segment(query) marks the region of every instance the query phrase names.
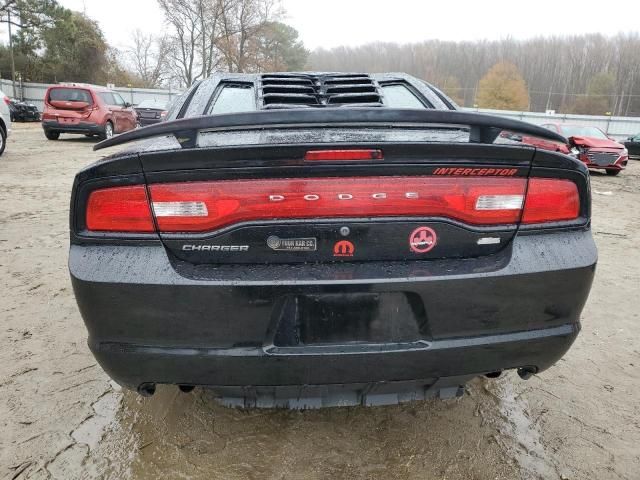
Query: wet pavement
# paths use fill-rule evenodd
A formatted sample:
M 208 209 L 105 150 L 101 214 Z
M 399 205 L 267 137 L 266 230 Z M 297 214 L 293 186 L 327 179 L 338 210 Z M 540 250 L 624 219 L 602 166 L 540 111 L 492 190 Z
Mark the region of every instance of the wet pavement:
M 462 398 L 444 401 L 434 400 L 387 407 L 351 407 L 315 411 L 233 410 L 220 406 L 209 392 L 199 389 L 185 395 L 176 388 L 163 387 L 149 400 L 113 385 L 87 350 L 85 328 L 75 305 L 67 271 L 67 219 L 69 195 L 75 171 L 101 156 L 90 149 L 94 142 L 79 136 L 47 143 L 38 125 L 16 125 L 5 155 L 0 160 L 0 350 L 0 479 L 153 479 L 162 478 L 279 479 L 300 478 L 397 479 L 428 478 L 455 479 L 640 479 L 640 272 L 640 214 L 640 161 L 616 178 L 594 173 L 594 232 L 601 256 L 593 291 L 583 316 L 583 330 L 573 348 L 556 366 L 524 383 L 513 371 L 496 380 L 478 379 L 469 384 Z

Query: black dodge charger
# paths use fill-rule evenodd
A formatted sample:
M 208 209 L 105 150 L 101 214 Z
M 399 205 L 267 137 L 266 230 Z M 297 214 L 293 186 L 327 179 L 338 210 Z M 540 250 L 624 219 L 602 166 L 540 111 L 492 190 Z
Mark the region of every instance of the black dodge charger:
M 434 86 L 404 74 L 289 73 L 256 75 L 217 75 L 192 86 L 170 109 L 167 122 L 129 132 L 95 145 L 97 149 L 138 141 L 79 172 L 71 198 L 71 241 L 69 265 L 77 301 L 89 333 L 89 346 L 103 368 L 117 383 L 151 396 L 158 384 L 173 384 L 188 392 L 196 386 L 212 388 L 227 406 L 309 408 L 340 405 L 374 405 L 461 394 L 464 383 L 479 375 L 494 376 L 513 368 L 525 379 L 550 367 L 567 352 L 580 330 L 580 316 L 592 283 L 597 257 L 590 227 L 590 188 L 587 168 L 574 158 L 508 140 L 518 134 L 565 142 L 561 135 L 527 123 L 460 110 Z

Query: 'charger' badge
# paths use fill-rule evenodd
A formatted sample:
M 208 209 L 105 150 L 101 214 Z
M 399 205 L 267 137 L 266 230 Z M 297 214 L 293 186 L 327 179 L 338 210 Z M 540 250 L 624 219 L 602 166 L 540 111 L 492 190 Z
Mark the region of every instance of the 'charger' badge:
M 415 253 L 422 254 L 429 252 L 437 245 L 437 236 L 435 231 L 428 227 L 419 227 L 412 232 L 409 238 L 410 250 Z

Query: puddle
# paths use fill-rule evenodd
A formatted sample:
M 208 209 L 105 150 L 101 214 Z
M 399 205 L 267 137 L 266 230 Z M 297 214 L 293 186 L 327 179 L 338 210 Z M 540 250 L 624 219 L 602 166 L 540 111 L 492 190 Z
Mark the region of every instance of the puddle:
M 558 478 L 558 474 L 545 450 L 538 428 L 529 416 L 529 407 L 527 401 L 516 390 L 514 382 L 517 381 L 514 373 L 510 373 L 500 379 L 492 389 L 495 393 L 499 401 L 500 414 L 507 420 L 503 433 L 512 440 L 507 447 L 512 452 L 520 467 L 523 480 L 529 480 L 533 478 L 545 479 Z
M 98 444 L 85 461 L 85 472 L 92 472 L 100 479 L 215 478 L 233 479 L 296 478 L 404 479 L 411 478 L 473 478 L 512 479 L 518 476 L 517 467 L 505 455 L 504 449 L 495 439 L 496 427 L 476 414 L 479 404 L 493 404 L 481 387 L 474 383 L 462 399 L 445 401 L 439 400 L 416 402 L 398 406 L 369 408 L 357 407 L 305 411 L 271 410 L 235 410 L 220 406 L 209 392 L 199 389 L 190 394 L 180 394 L 176 388 L 160 387 L 154 397 L 146 399 L 129 392 L 123 392 L 115 420 L 107 425 Z M 90 436 L 93 442 L 100 427 L 95 425 Z M 111 413 L 113 404 L 105 401 L 104 408 Z

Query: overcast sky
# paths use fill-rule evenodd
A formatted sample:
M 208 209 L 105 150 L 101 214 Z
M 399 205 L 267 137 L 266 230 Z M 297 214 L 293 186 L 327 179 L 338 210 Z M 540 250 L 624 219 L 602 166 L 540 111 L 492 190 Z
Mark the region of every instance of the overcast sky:
M 597 32 L 609 35 L 640 30 L 640 2 L 636 0 L 610 0 L 604 3 L 585 0 L 537 0 L 533 2 L 494 0 L 468 0 L 446 1 L 420 0 L 323 0 L 319 2 L 308 0 L 282 0 L 288 14 L 286 21 L 297 29 L 308 48 L 356 45 L 374 41 L 413 42 L 430 39 L 455 40 L 499 39 L 504 37 L 527 38 L 539 35 L 567 35 Z M 137 29 L 158 33 L 162 31 L 162 16 L 155 0 L 58 0 L 66 7 L 84 12 L 99 22 L 109 42 L 117 48 L 128 45 L 132 30 Z

